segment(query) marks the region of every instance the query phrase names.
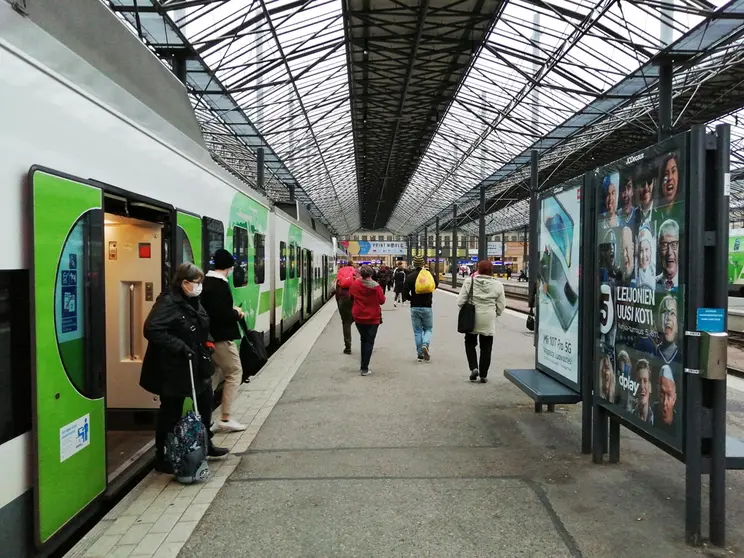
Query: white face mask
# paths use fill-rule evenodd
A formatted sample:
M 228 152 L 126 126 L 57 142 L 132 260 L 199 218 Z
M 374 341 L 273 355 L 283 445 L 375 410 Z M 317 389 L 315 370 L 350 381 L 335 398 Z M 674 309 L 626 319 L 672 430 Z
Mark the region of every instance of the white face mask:
M 197 297 L 201 294 L 202 290 L 202 284 L 200 283 L 191 283 L 192 287 L 190 291 L 185 288 L 183 288 L 184 293 L 188 296 L 191 297 Z

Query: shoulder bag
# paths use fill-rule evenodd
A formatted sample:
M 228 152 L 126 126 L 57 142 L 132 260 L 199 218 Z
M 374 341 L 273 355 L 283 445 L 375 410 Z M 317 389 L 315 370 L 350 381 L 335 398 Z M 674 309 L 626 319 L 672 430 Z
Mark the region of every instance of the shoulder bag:
M 473 292 L 474 278 L 471 278 L 471 286 L 468 298 L 459 311 L 458 320 L 458 333 L 471 333 L 475 328 L 476 309 L 473 303 Z

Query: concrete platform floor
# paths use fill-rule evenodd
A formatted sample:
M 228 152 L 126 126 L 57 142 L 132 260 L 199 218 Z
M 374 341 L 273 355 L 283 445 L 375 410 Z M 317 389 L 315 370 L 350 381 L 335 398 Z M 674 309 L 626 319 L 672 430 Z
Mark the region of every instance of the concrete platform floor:
M 231 473 L 179 554 L 183 558 L 211 556 L 246 557 L 290 556 L 577 557 L 683 557 L 744 554 L 744 476 L 738 472 L 728 474 L 728 549 L 722 552 L 707 548 L 691 548 L 684 544 L 684 466 L 638 437 L 623 431 L 621 464 L 594 465 L 580 450 L 579 407 L 557 408 L 555 414 L 534 414 L 532 401 L 502 377 L 503 368 L 530 365 L 533 361 L 532 342 L 521 315 L 510 311 L 500 319 L 489 384 L 468 383 L 462 338 L 456 331 L 455 296 L 438 290 L 435 296 L 435 321 L 431 363 L 416 363 L 408 307 L 386 306 L 371 365 L 372 376 L 359 377 L 358 338 L 355 332 L 354 356 L 344 356 L 339 316 L 332 318 L 256 435 Z M 731 434 L 742 436 L 744 393 L 731 390 Z

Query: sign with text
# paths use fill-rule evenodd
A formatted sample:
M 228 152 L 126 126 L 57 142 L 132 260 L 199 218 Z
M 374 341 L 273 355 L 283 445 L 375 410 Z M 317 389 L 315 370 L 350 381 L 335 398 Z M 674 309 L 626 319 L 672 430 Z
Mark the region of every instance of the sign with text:
M 686 178 L 683 171 L 685 151 L 677 138 L 598 170 L 593 185 L 597 193 L 597 223 L 599 270 L 599 308 L 600 326 L 598 334 L 599 355 L 596 364 L 596 394 L 608 403 L 611 409 L 654 435 L 674 445 L 681 446 L 681 413 L 682 365 L 683 299 L 680 291 L 681 257 L 685 253 L 684 206 Z
M 579 389 L 579 352 L 578 348 L 579 332 L 579 254 L 581 234 L 580 191 L 579 185 L 568 188 L 563 188 L 541 199 L 540 206 L 538 237 L 539 263 L 538 274 L 539 288 L 538 293 L 539 315 L 537 337 L 537 363 L 540 368 L 551 372 Z

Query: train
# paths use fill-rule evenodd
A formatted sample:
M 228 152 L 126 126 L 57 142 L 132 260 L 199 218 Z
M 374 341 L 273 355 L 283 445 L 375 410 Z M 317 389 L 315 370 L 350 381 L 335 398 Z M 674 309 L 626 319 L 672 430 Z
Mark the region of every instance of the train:
M 237 264 L 230 280 L 235 300 L 245 311 L 248 327 L 263 332 L 267 345 L 277 345 L 332 297 L 340 251 L 336 239 L 298 202 L 272 203 L 214 161 L 203 142 L 148 105 L 79 54 L 79 42 L 73 48 L 6 3 L 0 2 L 0 88 L 3 92 L 0 135 L 0 224 L 5 240 L 0 246 L 0 464 L 0 555 L 15 558 L 45 555 L 60 545 L 124 486 L 138 468 L 146 467 L 152 457 L 157 399 L 137 384 L 146 344 L 142 331 L 145 318 L 178 264 L 189 260 L 208 270 L 215 250 L 223 246 L 234 254 Z M 164 66 L 159 74 L 156 67 L 148 87 L 165 90 L 172 111 L 179 106 L 191 109 L 192 126 L 198 127 L 186 90 Z M 148 62 L 161 63 L 131 34 L 131 42 L 122 45 Z
M 729 259 L 728 264 L 729 286 L 729 296 L 744 297 L 744 229 L 741 228 L 729 229 Z

